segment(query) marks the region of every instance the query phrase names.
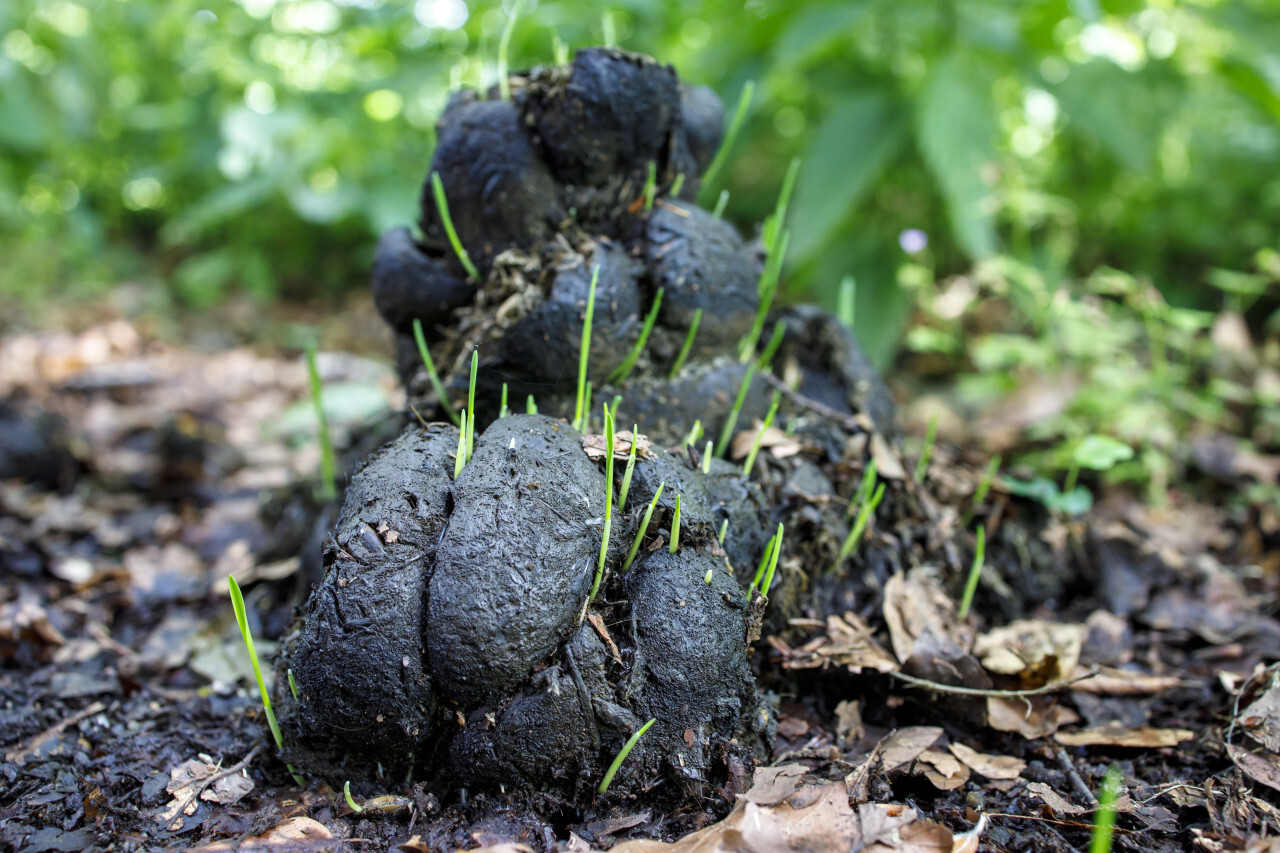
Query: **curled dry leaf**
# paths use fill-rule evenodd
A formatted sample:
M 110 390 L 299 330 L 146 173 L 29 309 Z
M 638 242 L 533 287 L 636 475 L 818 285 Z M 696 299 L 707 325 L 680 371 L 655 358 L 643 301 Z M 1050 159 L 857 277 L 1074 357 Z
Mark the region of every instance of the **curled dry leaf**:
M 975 641 L 973 651 L 988 671 L 1001 674 L 1018 676 L 1024 688 L 1034 688 L 1065 679 L 1076 670 L 1087 629 L 1084 625 L 1056 623 L 1043 620 L 1018 620 L 979 636 Z
M 1059 743 L 1066 746 L 1111 746 L 1145 748 L 1171 747 L 1194 737 L 1193 731 L 1181 729 L 1164 729 L 1148 727 L 1129 727 L 1114 723 L 1104 726 L 1090 728 L 1072 732 L 1057 732 L 1053 738 Z
M 969 780 L 971 771 L 969 767 L 950 754 L 926 748 L 918 757 L 914 768 L 917 775 L 923 775 L 939 790 L 951 790 L 962 786 Z
M 1026 766 L 1026 762 L 1013 756 L 983 754 L 961 743 L 951 743 L 948 747 L 952 754 L 976 773 L 987 778 L 997 780 L 1010 780 L 1017 779 Z
M 1255 781 L 1276 790 L 1280 790 L 1280 757 L 1272 753 L 1251 750 L 1235 744 L 1227 744 L 1227 753 L 1235 765 L 1246 775 Z
M 882 771 L 887 773 L 915 759 L 941 737 L 943 729 L 939 727 L 925 726 L 904 727 L 891 733 L 882 741 L 879 747 Z
M 1130 696 L 1151 695 L 1175 688 L 1182 684 L 1182 679 L 1176 676 L 1159 676 L 1119 669 L 1112 667 L 1098 667 L 1089 678 L 1071 684 L 1069 689 L 1076 692 L 1113 696 Z M 1081 678 L 1091 672 L 1084 667 L 1078 665 L 1072 678 Z
M 1058 703 L 1052 696 L 1015 697 L 993 697 L 987 697 L 987 724 L 996 731 L 1013 732 L 1031 740 L 1045 737 L 1057 731 L 1060 727 L 1078 722 L 1080 718 L 1074 711 Z
M 1059 814 L 1069 814 L 1076 815 L 1092 813 L 1098 811 L 1099 807 L 1096 803 L 1086 807 L 1076 806 L 1068 801 L 1046 783 L 1035 782 L 1027 784 L 1026 791 L 1043 800 L 1051 809 Z M 1129 794 L 1124 794 L 1116 799 L 1113 805 L 1115 810 L 1119 812 L 1132 811 L 1135 807 Z
M 604 459 L 606 452 L 606 440 L 605 435 L 583 435 L 582 442 L 584 450 L 592 461 L 598 461 Z M 626 460 L 629 455 L 633 440 L 632 432 L 628 430 L 615 432 L 614 456 L 615 460 Z M 644 434 L 636 434 L 635 439 L 638 460 L 649 458 L 651 443 Z
M 898 664 L 876 639 L 873 631 L 863 619 L 854 613 L 846 613 L 843 617 L 835 615 L 828 616 L 826 641 L 815 647 L 806 646 L 792 651 L 792 655 L 783 666 L 792 669 L 805 669 L 836 665 L 848 667 L 849 671 L 855 674 L 868 670 L 879 672 L 889 672 L 898 670 Z
M 780 459 L 800 454 L 803 445 L 793 437 L 789 436 L 779 428 L 771 425 L 761 436 L 760 447 L 769 450 L 774 457 Z M 757 422 L 751 429 L 738 432 L 733 438 L 730 448 L 731 457 L 736 460 L 744 459 L 749 453 L 760 430 L 761 422 Z
M 1273 753 L 1280 752 L 1280 687 L 1272 685 L 1256 699 L 1240 711 L 1235 721 L 1250 737 L 1262 744 Z

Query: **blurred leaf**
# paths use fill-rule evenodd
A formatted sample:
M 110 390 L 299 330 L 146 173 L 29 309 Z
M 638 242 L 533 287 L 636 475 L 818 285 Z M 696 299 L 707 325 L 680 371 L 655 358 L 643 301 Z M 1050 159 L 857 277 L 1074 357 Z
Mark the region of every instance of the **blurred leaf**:
M 993 212 L 989 200 L 992 191 L 983 180 L 982 172 L 994 159 L 996 128 L 990 80 L 966 57 L 954 50 L 934 64 L 918 103 L 916 121 L 920 147 L 925 160 L 937 181 L 945 201 L 954 235 L 962 250 L 974 260 L 993 254 L 997 248 Z
M 798 66 L 830 44 L 843 37 L 847 37 L 848 29 L 884 3 L 877 0 L 867 2 L 820 5 L 803 4 L 798 7 L 801 11 L 788 25 L 778 40 L 774 53 L 779 65 L 785 67 Z
M 1085 486 L 1076 486 L 1071 492 L 1063 494 L 1056 483 L 1041 476 L 1028 481 L 1005 477 L 1000 481 L 1008 493 L 1038 501 L 1048 509 L 1074 516 L 1079 516 L 1089 511 L 1093 504 L 1093 496 Z
M 806 167 L 801 171 L 795 195 L 792 250 L 796 258 L 802 261 L 823 247 L 853 209 L 859 205 L 879 174 L 901 147 L 908 127 L 907 114 L 888 93 L 873 91 L 853 94 L 836 103 L 815 133 L 803 158 Z
M 1073 67 L 1067 79 L 1054 90 L 1066 111 L 1070 124 L 1086 135 L 1095 139 L 1113 155 L 1122 166 L 1136 172 L 1144 172 L 1150 168 L 1163 122 L 1148 75 L 1126 71 L 1107 60 L 1100 59 Z
M 1133 458 L 1134 452 L 1130 446 L 1106 435 L 1094 434 L 1085 437 L 1076 447 L 1073 453 L 1073 461 L 1082 467 L 1100 471 L 1108 470 L 1120 462 Z
M 33 96 L 28 74 L 17 70 L 0 79 L 0 145 L 20 152 L 35 152 L 45 143 L 47 133 L 46 124 L 38 103 Z

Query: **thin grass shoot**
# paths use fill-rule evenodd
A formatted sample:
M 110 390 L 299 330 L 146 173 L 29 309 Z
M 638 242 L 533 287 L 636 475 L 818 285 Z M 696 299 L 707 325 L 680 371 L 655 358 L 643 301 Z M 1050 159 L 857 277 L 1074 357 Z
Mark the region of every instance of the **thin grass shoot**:
M 704 583 L 708 585 L 712 582 L 714 575 L 713 569 L 708 569 L 704 576 Z
M 460 475 L 465 466 L 467 459 L 468 412 L 464 410 L 461 414 L 461 418 L 462 424 L 460 430 L 459 441 L 455 457 L 454 479 L 456 480 Z
M 762 239 L 770 256 L 778 249 L 788 210 L 790 198 L 792 194 L 800 166 L 800 158 L 794 158 L 790 163 L 777 199 L 774 212 L 767 218 L 763 228 Z
M 727 517 L 722 523 L 719 530 L 717 538 L 719 544 L 723 545 L 729 525 L 729 520 Z
M 860 508 L 854 525 L 841 547 L 836 561 L 831 570 L 835 572 L 839 570 L 846 558 L 852 553 L 859 543 L 876 509 L 883 498 L 885 490 L 885 483 L 881 482 L 876 488 L 869 499 L 863 502 Z
M 856 313 L 856 279 L 851 275 L 846 275 L 841 280 L 837 295 L 837 318 L 848 329 L 853 330 Z
M 508 384 L 504 382 L 502 385 L 500 403 L 499 419 L 506 418 L 510 413 L 508 405 Z
M 764 437 L 770 428 L 777 413 L 781 399 L 781 392 L 775 390 L 772 397 L 770 407 L 766 416 L 755 436 L 743 467 L 743 477 L 749 477 L 753 468 Z
M 657 171 L 656 162 L 652 160 L 648 162 L 646 181 L 643 188 L 644 208 L 645 213 L 651 213 L 656 195 L 657 181 Z
M 607 381 L 611 384 L 620 384 L 624 382 L 635 367 L 647 343 L 656 321 L 665 291 L 661 286 L 656 293 L 652 304 L 643 324 L 639 337 L 620 366 L 610 374 Z
M 939 416 L 935 415 L 929 420 L 923 446 L 914 471 L 914 480 L 917 484 L 922 483 L 927 472 L 936 438 L 939 420 Z
M 679 172 L 673 182 L 669 191 L 669 197 L 678 197 L 683 189 L 686 179 L 685 172 Z
M 784 230 L 778 249 L 770 253 L 766 260 L 758 287 L 759 303 L 756 316 L 751 329 L 741 342 L 739 355 L 740 361 L 744 363 L 751 359 L 763 330 L 766 321 L 777 293 L 781 266 L 790 243 L 790 230 Z
M 430 383 L 441 408 L 449 419 L 458 427 L 461 423 L 459 417 L 449 400 L 426 343 L 422 325 L 420 319 L 414 319 L 413 324 L 414 338 Z
M 616 27 L 612 11 L 606 11 L 602 16 L 602 39 L 604 46 L 615 49 L 618 45 Z
M 767 542 L 756 571 L 748 590 L 757 588 L 762 581 L 770 563 L 773 551 L 777 541 L 776 533 Z
M 598 789 L 598 793 L 602 795 L 606 793 L 614 777 L 629 754 L 641 738 L 656 721 L 656 718 L 651 718 L 624 743 L 624 745 L 607 770 Z
M 718 220 L 722 218 L 730 198 L 730 193 L 728 189 L 724 189 L 720 193 L 716 203 L 713 209 L 713 218 Z
M 680 446 L 685 447 L 695 447 L 705 432 L 700 419 L 696 419 L 694 424 Z
M 628 457 L 620 487 L 618 502 L 619 507 L 625 509 L 626 499 L 628 495 L 636 461 L 638 442 L 638 425 L 634 425 L 631 434 L 631 445 L 628 453 Z
M 669 378 L 675 378 L 683 367 L 690 353 L 699 327 L 703 309 L 700 308 L 696 310 L 684 342 L 679 353 L 668 374 Z
M 434 198 L 447 238 L 459 261 L 471 280 L 478 285 L 481 281 L 479 273 L 458 236 L 452 221 L 445 192 L 438 171 L 433 171 L 431 177 L 432 190 Z
M 603 409 L 606 452 L 606 498 L 602 540 L 595 574 L 587 602 L 589 607 L 596 595 L 603 579 L 611 530 L 613 498 L 613 481 L 615 438 L 614 421 L 607 405 Z
M 507 100 L 511 98 L 508 63 L 510 43 L 517 19 L 521 11 L 523 0 L 516 0 L 501 34 L 498 47 L 497 66 L 499 93 L 500 99 Z
M 344 783 L 344 797 L 347 805 L 354 812 L 358 813 L 363 811 L 364 807 L 356 803 L 350 792 L 350 783 L 349 780 Z
M 733 116 L 724 138 L 711 163 L 703 174 L 703 186 L 710 187 L 726 163 L 730 152 L 742 128 L 754 96 L 755 86 L 754 80 L 748 80 L 744 85 L 740 93 Z M 722 198 L 727 197 L 722 192 Z
M 478 367 L 478 349 L 473 349 L 471 360 L 468 393 L 468 408 L 469 416 L 467 420 L 467 452 L 468 458 L 474 453 L 476 413 L 475 400 L 475 395 Z
M 570 58 L 568 45 L 560 37 L 558 33 L 554 33 L 552 42 L 554 62 L 556 66 L 564 66 L 569 64 Z
M 307 342 L 306 356 L 310 393 L 316 419 L 321 456 L 320 494 L 323 500 L 328 501 L 336 499 L 337 495 L 335 454 L 329 432 L 327 417 L 323 407 L 321 379 L 317 368 L 315 341 Z
M 784 525 L 780 522 L 775 537 L 775 541 L 773 546 L 768 569 L 759 588 L 761 594 L 767 596 L 773 582 L 778 564 L 783 544 L 784 532 Z
M 722 458 L 727 449 L 735 428 L 757 369 L 757 364 L 753 361 L 747 367 L 734 404 L 722 429 L 715 448 L 715 455 Z
M 580 345 L 579 368 L 575 412 L 573 426 L 585 433 L 585 422 L 589 417 L 589 408 L 585 408 L 587 389 L 587 370 L 596 291 L 600 268 L 598 263 L 593 269 L 589 290 Z
M 532 394 L 527 395 L 526 404 L 526 414 L 533 415 L 538 414 L 538 408 L 534 396 Z
M 785 337 L 785 323 L 779 319 L 775 324 L 769 340 L 757 361 L 759 371 L 768 371 Z
M 671 538 L 669 546 L 669 553 L 674 555 L 678 552 L 681 518 L 682 495 L 677 494 L 671 530 Z
M 622 566 L 621 573 L 625 574 L 631 566 L 647 531 L 654 511 L 665 487 L 665 481 L 662 481 L 659 486 L 646 510 L 634 541 Z
M 985 524 L 977 528 L 975 556 L 968 574 L 958 614 L 958 618 L 963 621 L 967 619 L 982 571 L 985 557 L 985 549 L 986 533 Z
M 1108 769 L 1098 794 L 1098 809 L 1095 819 L 1095 824 L 1090 846 L 1090 853 L 1110 853 L 1116 815 L 1115 803 L 1118 798 L 1122 774 L 1119 765 L 1112 764 Z
M 292 669 L 288 668 L 286 672 L 288 683 L 293 699 L 296 700 L 299 698 L 299 693 Z

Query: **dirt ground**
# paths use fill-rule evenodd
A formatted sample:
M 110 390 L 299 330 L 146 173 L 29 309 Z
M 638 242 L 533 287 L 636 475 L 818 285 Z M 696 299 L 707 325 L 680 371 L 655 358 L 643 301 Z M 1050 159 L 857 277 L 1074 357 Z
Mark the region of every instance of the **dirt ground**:
M 319 547 L 333 514 L 311 496 L 318 459 L 301 358 L 241 347 L 200 351 L 165 343 L 121 320 L 70 333 L 14 334 L 0 341 L 0 396 L 60 417 L 68 440 L 54 483 L 0 483 L 0 850 L 444 850 L 456 848 L 674 850 L 1087 850 L 1103 778 L 1111 765 L 1121 771 L 1114 850 L 1280 850 L 1280 680 L 1280 626 L 1273 617 L 1280 555 L 1274 548 L 1276 518 L 1238 518 L 1172 493 L 1168 505 L 1157 510 L 1124 493 L 1111 494 L 1081 519 L 1058 518 L 996 486 L 981 511 L 993 544 L 973 614 L 961 621 L 955 605 L 970 560 L 916 552 L 887 574 L 853 561 L 859 594 L 826 618 L 768 622 L 752 663 L 760 688 L 778 702 L 777 742 L 755 773 L 666 811 L 638 799 L 553 808 L 524 792 L 473 794 L 386 776 L 352 786 L 353 810 L 341 791 L 314 779 L 299 787 L 275 752 L 227 594 L 228 574 L 244 587 L 259 654 L 268 659 L 318 575 Z M 323 353 L 319 365 L 337 413 L 330 423 L 351 459 L 396 430 L 404 396 L 391 369 L 354 355 Z M 940 441 L 923 484 L 898 484 L 932 509 L 938 526 L 961 524 L 984 462 Z M 867 539 L 877 549 L 893 548 L 901 532 L 887 519 L 871 523 Z M 788 453 L 781 442 L 762 455 Z

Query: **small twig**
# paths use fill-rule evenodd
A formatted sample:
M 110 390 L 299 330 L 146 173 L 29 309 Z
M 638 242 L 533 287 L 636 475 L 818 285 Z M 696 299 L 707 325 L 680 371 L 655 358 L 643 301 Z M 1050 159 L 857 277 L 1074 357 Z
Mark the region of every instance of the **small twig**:
M 770 385 L 781 392 L 788 399 L 799 407 L 810 410 L 822 417 L 832 421 L 854 434 L 867 432 L 865 425 L 855 417 L 838 411 L 816 400 L 788 387 L 784 381 L 769 372 L 765 371 L 758 374 Z
M 965 695 L 1006 698 L 1018 698 L 1052 693 L 1074 684 L 1097 676 L 1099 671 L 1095 668 L 1086 674 L 1069 679 L 1051 683 L 1038 688 L 1017 690 L 986 689 L 949 685 L 920 678 L 896 671 L 890 671 L 888 675 L 912 685 L 941 692 Z
M 197 798 L 215 782 L 244 770 L 262 748 L 262 744 L 258 744 L 237 764 L 200 781 L 193 790 L 182 803 L 169 827 L 171 832 L 181 828 L 186 810 Z
M 1093 805 L 1098 805 L 1098 801 L 1086 784 L 1063 747 L 1057 746 L 1055 756 L 1063 772 L 1067 775 L 1079 794 L 1084 797 L 1086 801 Z

